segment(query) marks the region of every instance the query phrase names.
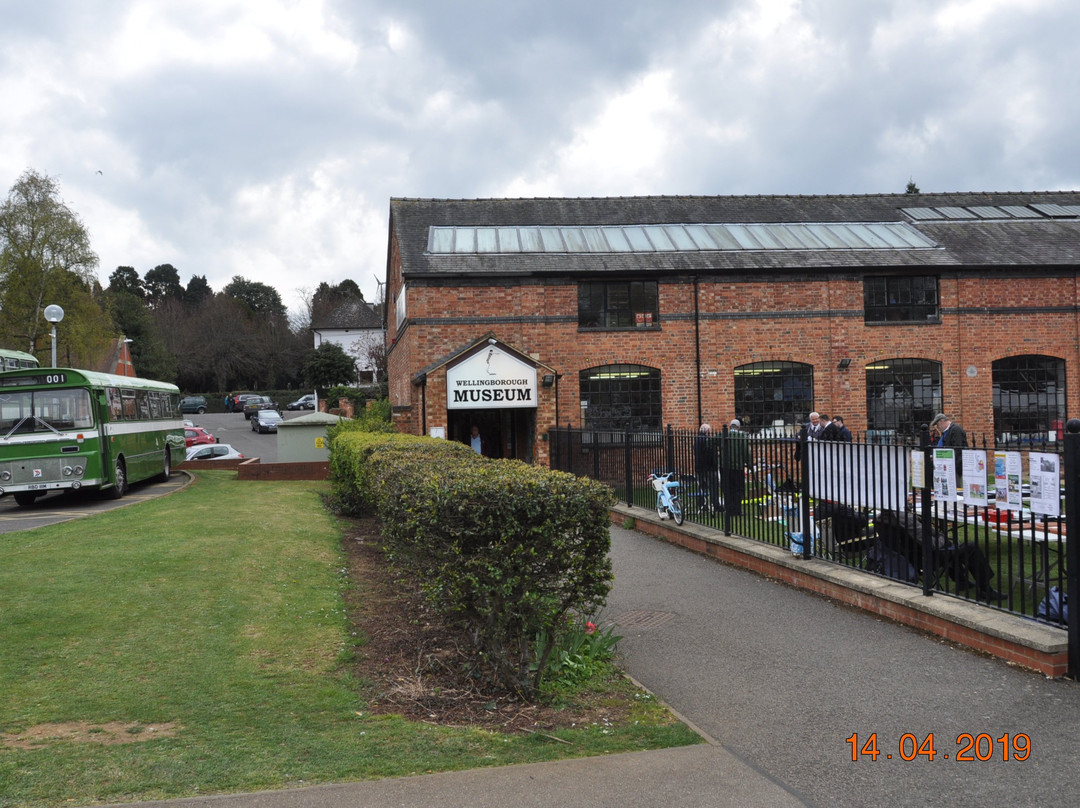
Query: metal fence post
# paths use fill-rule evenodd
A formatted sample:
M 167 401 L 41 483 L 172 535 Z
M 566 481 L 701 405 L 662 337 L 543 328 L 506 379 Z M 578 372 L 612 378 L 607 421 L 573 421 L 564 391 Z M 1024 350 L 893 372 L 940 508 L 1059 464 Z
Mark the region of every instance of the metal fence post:
M 1066 589 L 1073 602 L 1068 617 L 1068 677 L 1075 679 L 1080 677 L 1080 420 L 1073 418 L 1068 421 L 1064 438 L 1064 463 L 1066 543 Z
M 928 596 L 933 594 L 933 582 L 931 578 L 934 567 L 933 560 L 932 529 L 933 531 L 931 492 L 933 481 L 933 448 L 930 441 L 929 426 L 924 423 L 920 429 L 920 446 L 924 453 L 923 476 L 922 487 L 920 492 L 922 541 L 922 569 L 923 595 Z
M 600 444 L 599 440 L 600 432 L 594 429 L 591 434 L 592 434 L 591 442 L 592 448 L 593 472 L 593 478 L 598 480 L 601 479 L 600 458 L 601 453 L 599 448 Z
M 811 465 L 809 455 L 809 429 L 802 429 L 798 436 L 798 442 L 800 473 L 800 529 L 802 533 L 803 551 L 802 558 L 806 560 L 812 558 L 812 545 L 813 539 L 811 535 L 813 531 L 810 518 L 810 483 Z
M 628 429 L 624 434 L 624 445 L 625 449 L 624 454 L 625 480 L 627 505 L 631 508 L 634 506 L 634 499 L 632 457 L 632 445 L 631 447 L 632 434 Z
M 723 425 L 720 452 L 720 474 L 721 494 L 723 503 L 722 518 L 723 532 L 727 535 L 731 534 L 732 517 L 731 512 L 734 506 L 732 505 L 733 491 L 731 464 L 730 428 Z
M 666 455 L 664 468 L 661 470 L 664 472 L 675 470 L 675 459 L 674 434 L 672 425 L 668 423 L 666 431 L 665 451 Z

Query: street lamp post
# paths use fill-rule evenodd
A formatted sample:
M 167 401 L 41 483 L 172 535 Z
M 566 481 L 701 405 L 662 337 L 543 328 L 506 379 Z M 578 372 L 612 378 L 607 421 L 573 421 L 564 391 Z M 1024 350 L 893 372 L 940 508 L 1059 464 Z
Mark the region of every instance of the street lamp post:
M 56 324 L 63 320 L 64 316 L 64 310 L 58 305 L 53 304 L 46 307 L 44 311 L 45 319 L 52 324 L 51 330 L 52 344 L 52 367 L 57 367 L 57 341 Z

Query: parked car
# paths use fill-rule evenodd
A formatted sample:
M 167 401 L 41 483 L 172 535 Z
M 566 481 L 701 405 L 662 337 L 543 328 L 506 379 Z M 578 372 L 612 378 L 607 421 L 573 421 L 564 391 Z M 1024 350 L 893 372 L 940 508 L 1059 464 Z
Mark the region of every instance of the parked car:
M 278 426 L 284 419 L 278 411 L 271 409 L 266 409 L 253 413 L 249 420 L 251 424 L 252 430 L 258 433 L 271 432 L 278 432 Z
M 213 445 L 194 446 L 187 449 L 186 460 L 190 461 L 197 460 L 214 460 L 237 459 L 244 459 L 244 455 L 233 448 L 231 445 L 218 443 Z
M 188 448 L 197 445 L 213 444 L 217 443 L 217 439 L 204 428 L 195 426 L 185 427 L 185 441 Z
M 251 393 L 241 393 L 233 396 L 233 412 L 243 412 L 244 403 L 249 399 L 257 396 L 257 394 Z
M 207 411 L 207 403 L 205 397 L 201 396 L 189 396 L 181 399 L 179 406 L 181 414 L 188 414 L 192 413 L 203 414 Z
M 314 410 L 316 405 L 316 398 L 314 394 L 308 394 L 287 405 L 287 410 Z
M 270 397 L 257 395 L 246 398 L 243 404 L 243 410 L 245 418 L 249 420 L 255 413 L 265 409 L 277 410 L 278 406 Z

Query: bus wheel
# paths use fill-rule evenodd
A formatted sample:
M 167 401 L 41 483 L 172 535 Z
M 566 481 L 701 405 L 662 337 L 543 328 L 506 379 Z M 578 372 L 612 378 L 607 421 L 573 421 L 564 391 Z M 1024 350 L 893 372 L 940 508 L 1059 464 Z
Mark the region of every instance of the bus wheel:
M 35 502 L 38 496 L 35 492 L 18 492 L 14 494 L 14 498 L 17 504 L 22 507 L 29 507 Z
M 119 499 L 126 493 L 127 487 L 126 469 L 123 459 L 117 458 L 115 462 L 114 471 L 114 484 L 113 488 L 109 489 L 109 496 L 114 499 Z
M 161 482 L 168 482 L 171 475 L 171 450 L 167 447 L 164 454 L 163 470 L 159 478 Z

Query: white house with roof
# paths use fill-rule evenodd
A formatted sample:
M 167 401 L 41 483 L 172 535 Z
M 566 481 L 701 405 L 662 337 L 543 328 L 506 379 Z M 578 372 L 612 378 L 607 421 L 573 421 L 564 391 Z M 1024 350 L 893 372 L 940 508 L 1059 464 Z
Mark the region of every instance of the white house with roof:
M 335 343 L 355 359 L 359 380 L 364 381 L 376 381 L 375 376 L 376 369 L 373 360 L 373 350 L 377 350 L 384 342 L 383 321 L 372 305 L 362 300 L 351 300 L 341 305 L 322 318 L 312 322 L 313 344 L 316 349 L 325 342 Z

